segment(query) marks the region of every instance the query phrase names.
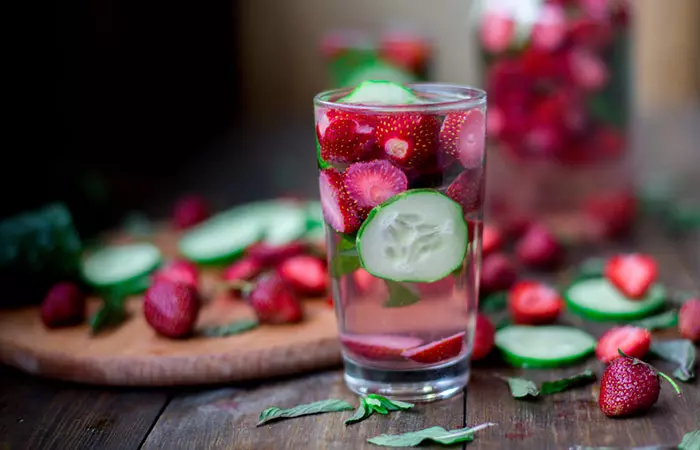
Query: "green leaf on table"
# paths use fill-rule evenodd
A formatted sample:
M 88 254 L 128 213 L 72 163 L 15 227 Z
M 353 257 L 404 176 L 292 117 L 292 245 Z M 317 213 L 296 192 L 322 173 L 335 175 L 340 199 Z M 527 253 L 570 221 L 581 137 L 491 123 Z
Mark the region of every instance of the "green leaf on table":
M 227 324 L 205 327 L 202 331 L 202 335 L 209 337 L 224 337 L 237 334 L 240 334 L 258 327 L 259 323 L 256 319 L 241 319 Z
M 540 387 L 540 393 L 543 395 L 548 395 L 564 391 L 570 389 L 590 384 L 596 381 L 597 377 L 596 374 L 589 369 L 588 369 L 583 372 L 569 377 L 557 380 L 543 382 Z
M 278 407 L 271 407 L 264 410 L 260 415 L 259 420 L 256 426 L 259 426 L 271 421 L 280 419 L 291 418 L 315 414 L 353 410 L 353 406 L 344 400 L 334 399 L 329 399 L 306 404 L 301 404 L 289 409 L 282 409 Z
M 671 310 L 636 321 L 631 324 L 633 325 L 651 330 L 651 331 L 675 327 L 678 323 L 678 312 L 675 310 Z
M 366 399 L 365 397 L 365 402 L 366 406 L 374 412 L 376 412 L 383 415 L 387 415 L 388 414 L 388 410 L 382 405 L 381 401 L 375 398 L 367 397 Z
M 499 375 L 498 377 L 507 383 L 510 389 L 512 397 L 520 399 L 529 399 L 539 397 L 540 391 L 537 386 L 533 381 L 521 378 L 511 377 L 503 377 Z
M 417 431 L 396 435 L 390 435 L 384 434 L 368 439 L 368 442 L 379 446 L 394 447 L 414 447 L 420 445 L 425 442 L 432 442 L 444 445 L 449 445 L 473 441 L 476 431 L 495 425 L 494 423 L 485 423 L 480 425 L 447 431 L 443 428 L 438 426 L 432 427 Z
M 606 263 L 606 259 L 602 258 L 595 257 L 593 258 L 589 258 L 580 263 L 577 268 L 574 277 L 574 281 L 580 281 L 588 279 L 597 278 L 604 276 L 604 270 Z
M 377 394 L 370 394 L 366 397 L 370 398 L 375 399 L 380 401 L 383 407 L 384 407 L 389 411 L 401 411 L 410 409 L 416 406 L 412 403 L 395 400 L 391 400 L 387 398 Z
M 414 289 L 395 281 L 385 280 L 389 293 L 389 299 L 384 303 L 383 307 L 402 307 L 411 305 L 416 303 L 420 300 L 420 296 Z
M 700 449 L 700 429 L 699 429 L 685 434 L 681 442 L 678 447 L 679 450 L 695 450 Z
M 377 394 L 370 394 L 365 397 L 360 397 L 360 405 L 353 416 L 349 419 L 345 421 L 345 425 L 355 423 L 363 420 L 369 417 L 374 412 L 384 415 L 391 411 L 401 411 L 413 408 L 415 405 L 411 403 L 387 399 L 387 398 Z
M 686 339 L 678 339 L 674 340 L 652 341 L 651 352 L 664 360 L 678 364 L 678 368 L 673 371 L 673 376 L 680 381 L 687 382 L 695 378 L 694 368 L 696 357 L 695 347 L 691 341 Z
M 372 414 L 372 410 L 366 406 L 364 398 L 360 397 L 360 404 L 352 417 L 348 418 L 344 423 L 347 425 L 359 422 L 364 420 Z
M 499 312 L 506 309 L 507 305 L 508 291 L 497 291 L 499 292 L 492 293 L 483 298 L 479 303 L 479 308 L 482 312 L 487 313 L 492 313 Z
M 111 302 L 105 301 L 99 310 L 89 318 L 89 324 L 93 335 L 97 334 L 107 328 L 116 326 L 123 322 L 126 318 L 126 313 L 123 302 L 122 305 L 114 301 Z
M 612 447 L 606 446 L 600 447 L 586 446 L 582 446 L 574 446 L 569 448 L 569 450 L 676 450 L 676 446 L 661 446 L 653 445 L 655 446 L 633 447 Z

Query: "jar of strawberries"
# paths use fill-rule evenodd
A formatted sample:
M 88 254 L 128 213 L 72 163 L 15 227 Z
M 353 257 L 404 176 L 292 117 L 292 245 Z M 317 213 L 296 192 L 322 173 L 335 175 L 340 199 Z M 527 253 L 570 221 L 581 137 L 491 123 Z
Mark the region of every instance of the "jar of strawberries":
M 480 0 L 478 19 L 478 34 L 485 76 L 483 83 L 489 95 L 487 127 L 490 142 L 488 194 L 491 220 L 505 227 L 516 229 L 532 221 L 544 222 L 561 237 L 574 242 L 617 237 L 629 230 L 636 215 L 629 162 L 628 135 L 631 101 L 630 56 L 630 11 L 626 0 Z

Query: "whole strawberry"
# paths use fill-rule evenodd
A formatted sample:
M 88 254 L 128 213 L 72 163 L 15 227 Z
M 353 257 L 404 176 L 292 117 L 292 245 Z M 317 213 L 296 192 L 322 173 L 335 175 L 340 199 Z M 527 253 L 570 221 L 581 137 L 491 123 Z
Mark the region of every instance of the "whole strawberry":
M 186 260 L 174 260 L 158 270 L 151 276 L 154 281 L 162 280 L 191 285 L 195 290 L 198 286 L 198 280 L 199 272 L 196 265 Z
M 486 294 L 508 289 L 517 281 L 517 271 L 514 264 L 511 261 L 508 256 L 502 253 L 495 253 L 488 256 L 483 259 L 481 274 L 481 283 L 480 288 Z
M 51 328 L 77 324 L 83 321 L 85 316 L 85 296 L 75 284 L 68 282 L 60 282 L 51 287 L 44 299 L 40 307 L 41 319 L 45 326 Z
M 700 341 L 700 298 L 695 298 L 685 302 L 679 312 L 679 320 L 678 324 L 680 333 L 684 338 L 697 342 Z
M 204 198 L 198 195 L 191 194 L 183 197 L 175 204 L 173 211 L 173 224 L 178 229 L 184 229 L 189 228 L 200 223 L 209 217 L 210 211 L 208 204 Z
M 674 388 L 680 396 L 680 391 L 676 383 L 666 375 L 656 371 L 652 366 L 638 359 L 629 357 L 620 351 L 621 357 L 613 360 L 606 368 L 601 379 L 599 406 L 602 412 L 609 417 L 624 417 L 639 414 L 647 411 L 658 401 L 661 385 L 660 377 L 665 378 Z
M 151 327 L 161 335 L 171 338 L 181 338 L 190 335 L 194 329 L 200 307 L 200 300 L 196 290 L 191 285 L 164 280 L 158 280 L 145 293 L 143 310 L 145 318 Z
M 520 239 L 516 245 L 515 250 L 518 260 L 527 267 L 539 269 L 551 269 L 557 266 L 562 260 L 564 251 L 554 235 L 547 227 L 539 224 L 534 224 L 529 227 L 525 233 Z
M 247 296 L 249 303 L 254 310 L 260 322 L 274 324 L 298 322 L 302 319 L 303 313 L 300 302 L 291 289 L 283 280 L 278 273 L 274 272 L 265 274 L 258 278 Z

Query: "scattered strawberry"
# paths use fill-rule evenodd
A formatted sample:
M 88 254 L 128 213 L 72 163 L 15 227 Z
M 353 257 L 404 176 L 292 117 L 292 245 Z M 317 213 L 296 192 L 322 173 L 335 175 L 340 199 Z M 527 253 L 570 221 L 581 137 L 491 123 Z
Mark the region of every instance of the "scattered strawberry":
M 486 132 L 488 137 L 499 137 L 505 127 L 505 115 L 503 111 L 500 107 L 496 106 L 489 106 L 487 111 Z
M 274 272 L 265 274 L 258 278 L 248 296 L 249 303 L 254 310 L 260 322 L 273 324 L 290 323 L 297 322 L 302 319 L 303 313 L 301 305 L 291 289 L 277 273 Z
M 564 41 L 567 31 L 567 27 L 565 11 L 563 7 L 559 5 L 549 4 L 543 4 L 537 22 L 534 24 L 531 37 L 533 46 L 541 50 L 545 50 L 549 51 L 557 49 Z
M 393 335 L 359 335 L 341 334 L 340 340 L 346 351 L 350 352 L 362 357 L 373 360 L 394 360 L 401 359 L 402 352 L 409 349 L 417 347 L 424 342 L 420 339 L 413 337 Z
M 476 317 L 474 340 L 473 349 L 471 357 L 472 360 L 480 360 L 487 356 L 493 348 L 495 341 L 495 328 L 487 316 L 479 312 Z
M 209 207 L 205 199 L 200 196 L 192 194 L 183 197 L 175 204 L 173 212 L 173 224 L 178 229 L 186 229 L 200 223 L 209 217 L 210 213 Z
M 398 31 L 393 31 L 383 35 L 380 40 L 379 45 L 379 51 L 382 58 L 413 73 L 420 73 L 427 62 L 430 54 L 430 45 L 421 37 Z
M 533 223 L 533 220 L 525 216 L 516 216 L 514 217 L 510 217 L 505 225 L 505 229 L 506 235 L 513 239 L 520 239 L 525 233 Z
M 680 391 L 676 383 L 666 375 L 656 371 L 652 366 L 640 360 L 625 355 L 614 360 L 606 368 L 601 379 L 599 399 L 599 407 L 604 414 L 609 417 L 622 417 L 635 415 L 648 411 L 657 401 L 660 393 L 661 383 L 660 377 L 665 378 L 673 387 L 680 396 Z
M 278 245 L 272 245 L 262 242 L 254 244 L 247 248 L 244 255 L 249 259 L 255 260 L 261 267 L 270 267 L 277 266 L 285 260 L 292 257 L 302 254 L 306 251 L 306 245 L 298 241 L 293 241 L 286 244 Z
M 319 178 L 320 196 L 324 218 L 326 222 L 336 231 L 342 233 L 352 233 L 356 231 L 361 224 L 356 207 L 353 201 L 345 188 L 343 175 L 334 169 L 329 168 L 321 171 Z
M 298 296 L 319 296 L 325 293 L 328 288 L 329 278 L 325 263 L 321 260 L 315 257 L 306 255 L 300 255 L 288 259 L 281 263 L 278 270 L 280 276 L 293 290 Z
M 629 356 L 641 359 L 646 356 L 650 348 L 651 342 L 651 334 L 648 329 L 631 326 L 618 326 L 612 328 L 604 333 L 599 340 L 595 350 L 596 355 L 599 360 L 604 363 L 609 363 L 613 360 L 620 357 L 618 349 L 622 351 Z
M 352 276 L 354 284 L 359 294 L 365 294 L 370 292 L 374 289 L 377 284 L 378 279 L 363 269 L 360 268 L 353 272 Z
M 224 280 L 233 282 L 234 281 L 250 281 L 259 275 L 263 271 L 264 266 L 259 258 L 248 256 L 236 261 L 226 268 L 223 274 Z
M 506 11 L 493 11 L 484 15 L 481 23 L 480 32 L 480 38 L 482 46 L 488 51 L 492 53 L 498 53 L 507 49 L 513 40 L 515 35 L 515 22 L 513 18 L 508 15 Z
M 574 82 L 581 87 L 587 90 L 596 91 L 604 87 L 608 82 L 610 75 L 604 61 L 598 57 L 595 53 L 582 49 L 578 49 L 570 52 L 568 58 L 569 72 Z
M 517 283 L 510 289 L 508 297 L 508 305 L 509 311 L 514 323 L 519 324 L 533 325 L 548 324 L 556 321 L 564 306 L 564 303 L 559 293 L 553 288 L 545 284 L 532 281 L 522 281 Z
M 523 265 L 533 268 L 546 269 L 550 269 L 555 267 L 562 261 L 563 253 L 563 248 L 556 239 L 552 232 L 546 226 L 539 224 L 532 224 L 527 230 L 517 243 L 515 247 L 515 252 L 518 259 Z
M 635 197 L 631 193 L 625 192 L 621 192 L 593 197 L 587 200 L 584 206 L 585 213 L 594 228 L 596 233 L 603 237 L 612 238 L 618 237 L 629 231 L 634 222 L 637 211 L 637 203 Z
M 189 285 L 196 289 L 198 286 L 198 275 L 199 275 L 197 266 L 191 262 L 186 260 L 175 260 L 156 271 L 152 276 L 152 281 L 167 281 Z
M 437 116 L 415 113 L 396 114 L 386 115 L 379 119 L 376 131 L 377 144 L 387 158 L 400 167 L 405 168 L 422 167 L 436 157 L 440 127 L 440 123 Z
M 499 250 L 503 247 L 504 240 L 502 232 L 498 228 L 485 224 L 484 223 L 482 234 L 482 256 L 485 257 L 490 254 Z
M 614 256 L 607 261 L 604 271 L 605 277 L 622 293 L 627 297 L 631 299 L 640 299 L 644 297 L 648 289 L 657 280 L 657 263 L 651 256 L 637 253 L 631 254 L 622 254 Z
M 353 163 L 344 173 L 344 182 L 346 191 L 360 209 L 368 210 L 399 193 L 408 189 L 408 180 L 404 172 L 385 160 L 373 160 L 373 161 Z
M 486 129 L 484 113 L 479 109 L 473 109 L 466 112 L 451 113 L 446 116 L 442 125 L 439 136 L 440 142 L 440 150 L 442 154 L 458 159 L 464 168 L 480 167 L 483 163 L 485 144 L 485 133 Z
M 152 284 L 145 293 L 143 308 L 145 319 L 153 329 L 162 335 L 171 338 L 181 338 L 190 335 L 194 329 L 200 307 L 200 300 L 196 290 L 190 285 L 161 280 Z
M 679 312 L 678 326 L 681 336 L 692 341 L 696 342 L 700 341 L 700 298 L 695 298 L 687 301 L 683 304 Z
M 515 266 L 505 254 L 499 253 L 494 253 L 483 259 L 481 273 L 480 290 L 486 294 L 509 289 L 517 281 L 517 272 Z
M 319 140 L 321 158 L 327 162 L 344 163 L 351 163 L 359 160 L 365 155 L 372 152 L 375 144 L 374 133 L 374 127 L 371 116 L 365 115 L 353 114 L 335 110 L 329 110 L 322 116 L 317 125 L 317 136 Z
M 465 332 L 461 332 L 449 337 L 417 347 L 406 350 L 401 353 L 403 357 L 422 364 L 433 364 L 457 357 L 461 352 L 464 346 Z
M 50 288 L 42 302 L 40 308 L 41 319 L 45 326 L 49 328 L 54 328 L 77 324 L 83 321 L 85 317 L 85 296 L 77 286 L 70 282 L 59 282 Z
M 465 169 L 448 187 L 445 193 L 446 195 L 461 205 L 465 215 L 479 209 L 483 202 L 484 194 L 483 171 L 481 167 L 470 169 Z

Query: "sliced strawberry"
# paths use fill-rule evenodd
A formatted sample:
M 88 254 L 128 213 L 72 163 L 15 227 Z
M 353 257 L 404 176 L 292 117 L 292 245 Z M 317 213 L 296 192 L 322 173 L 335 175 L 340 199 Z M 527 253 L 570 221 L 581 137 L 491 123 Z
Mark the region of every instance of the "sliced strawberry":
M 610 77 L 609 71 L 602 59 L 592 52 L 584 49 L 574 49 L 569 53 L 568 58 L 569 72 L 575 84 L 589 91 L 596 91 L 601 89 L 607 84 Z
M 595 351 L 597 358 L 604 363 L 608 363 L 620 357 L 618 350 L 621 350 L 630 357 L 641 359 L 648 353 L 651 343 L 651 334 L 648 329 L 631 326 L 618 326 L 606 331 L 598 341 Z
M 260 322 L 274 324 L 298 322 L 302 319 L 303 313 L 301 305 L 299 301 L 291 289 L 282 279 L 277 273 L 272 272 L 261 276 L 256 280 L 255 284 L 248 297 L 248 302 L 254 310 Z
M 546 226 L 539 224 L 533 224 L 527 230 L 517 243 L 515 248 L 515 252 L 518 259 L 522 264 L 528 267 L 542 269 L 551 269 L 555 267 L 562 261 L 564 250 L 550 230 Z
M 412 348 L 417 347 L 423 343 L 421 339 L 413 337 L 394 335 L 373 335 L 365 334 L 359 335 L 341 334 L 340 340 L 346 350 L 359 356 L 373 360 L 396 360 L 401 359 L 402 352 Z
M 694 298 L 686 301 L 682 306 L 679 312 L 678 324 L 678 328 L 681 336 L 695 342 L 700 342 L 700 298 Z
M 250 281 L 260 274 L 264 267 L 260 259 L 249 256 L 241 259 L 233 263 L 224 270 L 223 277 L 226 281 Z
M 471 358 L 473 360 L 478 360 L 482 359 L 488 355 L 494 346 L 495 340 L 495 328 L 487 316 L 479 312 L 476 317 L 474 340 L 473 348 Z
M 541 9 L 539 17 L 533 27 L 531 38 L 532 45 L 537 48 L 543 50 L 554 50 L 560 47 L 565 39 L 567 31 L 566 15 L 563 6 L 552 4 L 544 4 Z
M 370 292 L 377 286 L 378 279 L 370 274 L 364 269 L 360 268 L 355 271 L 352 275 L 354 284 L 359 294 L 365 294 Z
M 209 207 L 205 199 L 198 195 L 191 194 L 184 196 L 178 200 L 173 209 L 173 223 L 177 229 L 184 229 L 189 228 L 203 221 L 209 217 L 210 213 Z
M 515 35 L 515 22 L 513 18 L 508 15 L 505 11 L 492 11 L 485 14 L 482 19 L 480 29 L 480 38 L 483 48 L 492 53 L 498 53 L 507 49 L 513 40 Z
M 322 170 L 319 177 L 320 197 L 324 219 L 335 231 L 342 233 L 352 233 L 356 231 L 361 224 L 358 211 L 354 202 L 349 195 L 345 187 L 343 176 L 340 172 L 332 168 Z
M 637 202 L 633 194 L 625 191 L 602 194 L 587 199 L 584 205 L 584 210 L 595 233 L 607 238 L 613 238 L 618 237 L 629 231 L 633 224 L 637 213 Z
M 288 258 L 302 254 L 306 251 L 306 246 L 303 242 L 293 241 L 286 244 L 280 245 L 272 245 L 262 242 L 254 244 L 247 248 L 245 252 L 246 257 L 254 260 L 263 267 L 269 267 L 276 266 Z
M 465 169 L 448 187 L 445 194 L 453 200 L 461 205 L 464 215 L 476 211 L 482 206 L 484 195 L 483 171 L 481 167 L 477 167 L 472 169 Z
M 189 261 L 183 260 L 175 260 L 155 272 L 152 276 L 154 282 L 163 280 L 172 282 L 185 284 L 191 286 L 196 289 L 198 286 L 198 267 Z
M 417 347 L 406 350 L 401 353 L 403 357 L 422 364 L 434 364 L 457 357 L 461 352 L 464 347 L 465 332 L 460 332 L 452 336 Z
M 395 195 L 408 189 L 408 180 L 406 176 L 401 170 L 385 160 L 373 160 L 373 161 L 353 163 L 344 173 L 344 180 L 346 191 L 360 209 L 370 209 Z
M 433 115 L 414 113 L 403 113 L 386 115 L 379 119 L 376 131 L 377 144 L 383 152 L 385 157 L 400 167 L 407 168 L 422 167 L 432 160 L 436 158 L 440 126 L 438 118 Z
M 505 254 L 499 253 L 494 253 L 483 259 L 481 273 L 480 290 L 486 294 L 509 289 L 517 281 L 517 271 L 514 264 Z
M 466 112 L 452 113 L 446 116 L 442 125 L 439 136 L 440 142 L 440 150 L 442 154 L 458 159 L 465 168 L 479 167 L 483 164 L 485 144 L 486 121 L 483 112 L 479 109 L 473 109 Z
M 282 279 L 300 296 L 318 296 L 323 294 L 327 291 L 329 282 L 328 273 L 324 262 L 315 257 L 306 255 L 301 255 L 287 259 L 279 265 L 278 271 Z
M 604 272 L 606 278 L 621 292 L 627 297 L 631 299 L 642 299 L 651 285 L 656 281 L 658 272 L 656 262 L 651 256 L 637 253 L 632 254 L 623 254 L 614 256 L 607 261 Z
M 522 281 L 517 283 L 510 289 L 508 297 L 508 308 L 514 323 L 530 325 L 548 324 L 554 322 L 560 314 L 563 308 L 564 303 L 560 295 L 554 288 L 542 283 L 531 281 Z
M 497 228 L 487 224 L 483 224 L 482 241 L 482 256 L 485 257 L 490 254 L 499 250 L 500 250 L 504 243 L 504 238 L 502 232 Z
M 357 161 L 367 154 L 371 153 L 374 148 L 375 141 L 374 136 L 374 125 L 372 116 L 355 114 L 334 110 L 328 110 L 322 115 L 317 124 L 317 135 L 321 149 L 321 158 L 327 162 L 348 163 Z

